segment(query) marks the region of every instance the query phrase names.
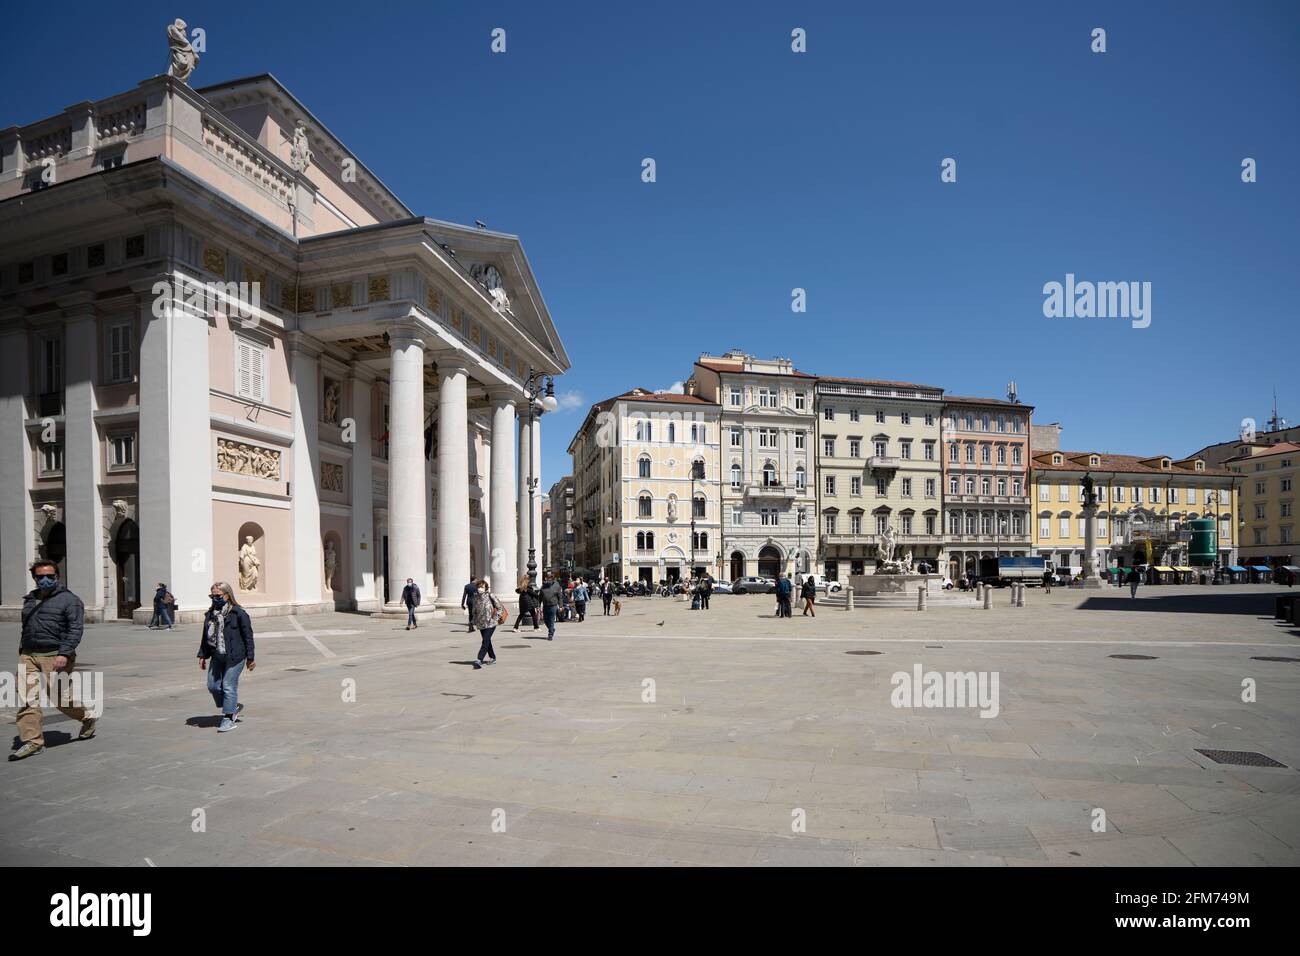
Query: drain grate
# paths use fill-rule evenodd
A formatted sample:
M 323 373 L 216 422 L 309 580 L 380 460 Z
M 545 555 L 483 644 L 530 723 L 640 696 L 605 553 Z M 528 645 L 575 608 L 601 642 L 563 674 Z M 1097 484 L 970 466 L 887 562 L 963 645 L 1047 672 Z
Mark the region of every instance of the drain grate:
M 1286 768 L 1286 765 L 1262 754 L 1255 752 L 1216 750 L 1209 750 L 1194 748 L 1199 753 L 1220 764 L 1240 766 L 1249 766 Z
M 1134 654 L 1113 654 L 1108 656 L 1113 659 L 1130 660 L 1155 660 L 1160 658 L 1154 656 Z
M 1293 662 L 1300 663 L 1300 658 L 1286 657 L 1271 657 L 1263 656 L 1261 657 L 1251 657 L 1252 660 L 1268 662 Z
M 880 655 L 882 652 L 870 650 L 851 650 L 844 653 L 851 655 L 865 656 L 872 655 Z

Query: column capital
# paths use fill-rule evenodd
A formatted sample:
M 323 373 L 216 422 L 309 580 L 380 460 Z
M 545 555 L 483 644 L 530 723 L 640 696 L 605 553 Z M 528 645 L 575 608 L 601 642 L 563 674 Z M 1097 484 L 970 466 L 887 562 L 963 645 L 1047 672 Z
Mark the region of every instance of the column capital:
M 285 351 L 291 356 L 296 355 L 303 355 L 315 359 L 320 357 L 324 351 L 324 345 L 315 339 L 299 331 L 289 331 L 284 336 Z
M 520 393 L 517 388 L 510 386 L 490 386 L 485 389 L 485 393 L 490 402 L 496 405 L 516 405 L 520 403 Z
M 427 347 L 421 330 L 413 325 L 401 324 L 394 324 L 387 327 L 384 331 L 388 338 L 388 344 L 390 348 L 395 348 L 412 345 L 417 345 L 423 350 Z

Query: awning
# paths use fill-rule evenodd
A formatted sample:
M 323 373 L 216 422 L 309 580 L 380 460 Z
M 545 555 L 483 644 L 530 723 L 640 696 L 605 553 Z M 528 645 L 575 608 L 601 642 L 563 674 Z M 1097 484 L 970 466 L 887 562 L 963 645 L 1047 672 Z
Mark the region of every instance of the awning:
M 1300 567 L 1293 565 L 1283 565 L 1281 569 L 1290 571 L 1300 573 Z
M 1234 565 L 1230 566 L 1226 569 L 1232 572 L 1246 572 L 1249 570 L 1245 566 Z
M 1168 566 L 1157 566 L 1153 569 L 1158 572 L 1173 572 L 1175 568 Z
M 1263 566 L 1253 566 L 1252 570 L 1260 572 L 1271 572 L 1271 568 Z
M 1193 568 L 1185 566 L 1175 566 L 1174 569 L 1175 571 L 1184 572 L 1194 572 Z

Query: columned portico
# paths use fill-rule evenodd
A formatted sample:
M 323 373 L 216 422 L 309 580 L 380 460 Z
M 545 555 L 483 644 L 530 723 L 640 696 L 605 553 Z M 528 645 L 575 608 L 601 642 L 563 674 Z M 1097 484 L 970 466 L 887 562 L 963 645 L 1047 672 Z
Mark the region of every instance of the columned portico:
M 389 611 L 404 613 L 400 602 L 402 590 L 408 577 L 421 585 L 426 581 L 426 530 L 428 526 L 423 429 L 424 387 L 424 342 L 416 330 L 398 327 L 388 330 L 391 351 L 388 492 L 389 581 L 388 590 L 391 600 L 385 607 Z M 425 594 L 423 603 L 429 603 L 430 596 Z
M 318 349 L 300 335 L 291 335 L 288 344 L 292 388 L 293 464 L 291 527 L 293 554 L 293 601 L 299 605 L 319 605 L 322 601 L 321 524 L 320 519 L 318 417 Z
M 375 377 L 360 364 L 355 364 L 351 370 L 349 386 L 355 451 L 350 462 L 352 515 L 351 530 L 352 559 L 350 565 L 355 608 L 359 611 L 378 611 L 381 603 L 376 596 L 374 569 L 376 559 L 375 545 L 371 538 L 374 521 L 373 474 L 371 455 L 371 390 Z
M 470 537 L 468 462 L 468 400 L 467 396 L 468 366 L 453 353 L 444 353 L 437 356 L 438 398 L 438 441 L 437 456 L 438 478 L 437 569 L 438 594 L 437 605 L 441 608 L 459 608 L 462 588 L 470 577 L 469 545 Z
M 31 443 L 25 429 L 25 406 L 28 389 L 27 334 L 25 329 L 18 327 L 0 334 L 0 449 L 0 487 L 5 491 L 0 496 L 0 598 L 6 606 L 20 606 L 24 594 L 34 586 L 28 572 L 28 564 L 33 559 L 34 519 L 31 500 L 32 466 Z M 0 314 L 0 319 L 16 318 L 20 316 Z
M 516 428 L 513 391 L 494 390 L 489 393 L 492 411 L 492 421 L 489 490 L 489 557 L 488 566 L 494 590 L 509 595 L 518 583 L 517 540 L 515 516 L 516 496 L 515 474 L 516 462 L 515 448 Z

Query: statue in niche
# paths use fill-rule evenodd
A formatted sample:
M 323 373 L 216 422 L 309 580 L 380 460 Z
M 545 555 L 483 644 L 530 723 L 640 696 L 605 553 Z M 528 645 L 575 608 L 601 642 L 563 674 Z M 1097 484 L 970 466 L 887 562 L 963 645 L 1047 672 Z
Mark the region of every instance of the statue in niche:
M 186 22 L 179 18 L 167 28 L 167 33 L 170 51 L 170 61 L 167 74 L 185 83 L 198 65 L 199 57 L 188 39 Z
M 252 535 L 247 535 L 239 553 L 239 586 L 242 591 L 251 591 L 256 590 L 258 582 L 260 569 L 260 562 Z
M 333 579 L 337 569 L 337 555 L 332 539 L 326 542 L 324 553 L 324 564 L 325 584 L 326 590 L 334 591 Z
M 331 379 L 326 381 L 324 400 L 324 419 L 327 423 L 337 425 L 339 421 L 340 401 L 340 387 L 337 381 Z

